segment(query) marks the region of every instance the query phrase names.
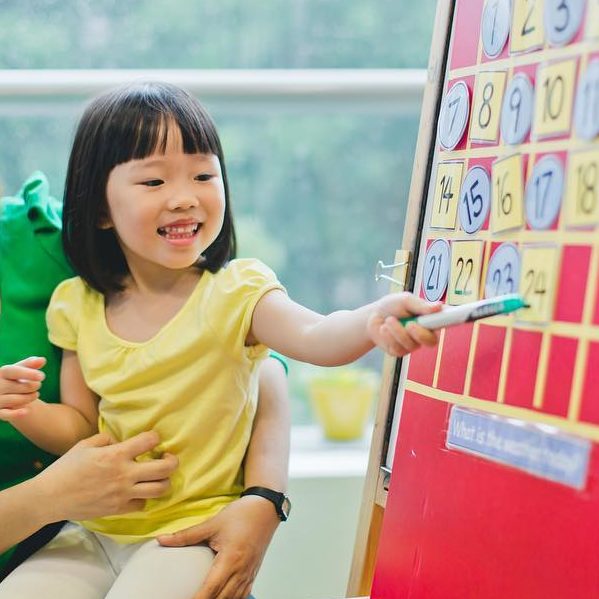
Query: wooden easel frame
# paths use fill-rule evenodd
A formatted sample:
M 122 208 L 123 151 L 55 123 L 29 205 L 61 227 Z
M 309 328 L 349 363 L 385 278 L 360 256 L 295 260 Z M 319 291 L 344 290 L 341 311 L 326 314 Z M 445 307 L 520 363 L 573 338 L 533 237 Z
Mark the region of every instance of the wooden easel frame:
M 416 266 L 410 258 L 417 255 L 419 246 L 431 172 L 432 158 L 435 150 L 436 124 L 443 90 L 452 23 L 456 0 L 439 0 L 435 17 L 427 78 L 425 87 L 416 149 L 401 250 L 397 253 L 395 263 L 407 258 L 409 263 L 402 273 L 405 289 L 413 290 Z M 389 443 L 401 368 L 401 360 L 385 358 L 382 375 L 382 380 L 375 422 L 350 575 L 347 590 L 347 597 L 367 596 L 370 592 L 376 561 L 376 555 L 387 497 L 390 472 L 384 468 Z

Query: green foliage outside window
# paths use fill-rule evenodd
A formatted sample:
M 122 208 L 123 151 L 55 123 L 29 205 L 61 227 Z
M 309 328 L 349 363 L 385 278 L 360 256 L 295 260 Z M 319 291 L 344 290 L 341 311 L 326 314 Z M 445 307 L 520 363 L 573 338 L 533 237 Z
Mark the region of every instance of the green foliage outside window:
M 381 68 L 426 67 L 436 0 L 222 0 L 0 0 L 0 68 L 203 68 L 214 69 L 249 68 Z
M 242 254 L 256 256 L 273 266 L 294 299 L 322 312 L 359 305 L 387 291 L 372 280 L 376 260 L 391 260 L 394 249 L 400 246 L 419 118 L 419 106 L 397 106 L 397 110 L 356 103 L 337 108 L 329 100 L 321 105 L 253 105 L 251 109 L 213 101 L 206 104 L 217 121 L 224 145 Z M 207 2 L 193 0 L 0 0 L 0 69 L 63 68 L 183 68 L 187 69 L 272 68 L 379 68 L 426 67 L 435 1 L 378 0 L 223 0 Z M 54 195 L 61 195 L 71 135 L 83 105 L 78 100 L 60 98 L 40 106 L 33 101 L 16 107 L 0 98 L 0 192 L 12 194 L 33 170 L 40 169 L 48 175 Z M 305 367 L 293 364 L 291 382 L 295 422 L 310 420 L 304 389 Z M 363 364 L 378 370 L 381 357 L 374 354 L 363 359 Z

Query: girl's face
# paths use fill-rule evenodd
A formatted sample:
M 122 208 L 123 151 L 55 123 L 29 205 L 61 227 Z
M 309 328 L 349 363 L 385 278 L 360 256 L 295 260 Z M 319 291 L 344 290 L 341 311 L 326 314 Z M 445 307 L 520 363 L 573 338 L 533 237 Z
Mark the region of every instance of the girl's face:
M 183 269 L 194 265 L 202 254 L 216 239 L 223 225 L 225 205 L 225 195 L 220 164 L 217 156 L 210 154 L 184 154 L 181 136 L 178 127 L 170 127 L 167 134 L 165 154 L 154 154 L 142 159 L 119 164 L 110 172 L 107 184 L 108 216 L 99 224 L 103 228 L 113 228 L 131 271 L 154 266 L 169 269 Z

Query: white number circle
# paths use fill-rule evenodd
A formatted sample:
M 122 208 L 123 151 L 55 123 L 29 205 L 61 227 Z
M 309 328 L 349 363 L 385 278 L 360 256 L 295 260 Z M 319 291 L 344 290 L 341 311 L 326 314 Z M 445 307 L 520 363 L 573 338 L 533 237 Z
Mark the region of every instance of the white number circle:
M 449 244 L 446 240 L 440 239 L 436 239 L 429 247 L 425 255 L 425 260 L 422 285 L 425 298 L 429 301 L 439 301 L 444 294 L 448 285 L 450 261 L 450 249 Z
M 523 72 L 515 75 L 510 82 L 504 95 L 502 106 L 500 124 L 501 134 L 506 143 L 513 145 L 522 143 L 529 131 L 531 126 L 534 107 L 534 90 L 530 80 Z
M 545 4 L 544 21 L 547 37 L 551 45 L 558 46 L 562 46 L 568 44 L 576 34 L 580 27 L 584 11 L 585 0 L 545 0 Z
M 489 299 L 498 296 L 511 293 L 516 293 L 518 289 L 520 273 L 520 259 L 518 250 L 515 245 L 508 243 L 502 243 L 494 252 L 489 262 L 485 284 L 485 298 Z
M 551 155 L 544 157 L 535 164 L 532 174 L 526 186 L 525 199 L 525 208 L 527 221 L 532 229 L 548 229 L 556 219 L 560 209 L 563 191 L 564 175 L 563 167 L 559 159 Z
M 464 134 L 468 120 L 470 107 L 470 101 L 468 89 L 466 85 L 463 81 L 459 81 L 450 89 L 443 100 L 441 107 L 438 124 L 438 136 L 441 146 L 446 150 L 453 150 L 462 138 Z
M 510 14 L 510 0 L 487 0 L 483 11 L 481 28 L 483 48 L 486 55 L 490 58 L 495 58 L 501 53 L 505 45 L 509 35 L 511 19 Z
M 460 193 L 459 212 L 460 223 L 463 230 L 468 233 L 475 233 L 482 227 L 488 215 L 490 207 L 490 197 L 491 193 L 490 178 L 488 173 L 483 167 L 475 166 L 469 170 L 462 184 Z
M 591 140 L 599 134 L 599 60 L 596 59 L 590 62 L 585 73 L 581 78 L 578 88 L 576 97 L 574 117 L 575 130 L 578 136 L 583 139 Z

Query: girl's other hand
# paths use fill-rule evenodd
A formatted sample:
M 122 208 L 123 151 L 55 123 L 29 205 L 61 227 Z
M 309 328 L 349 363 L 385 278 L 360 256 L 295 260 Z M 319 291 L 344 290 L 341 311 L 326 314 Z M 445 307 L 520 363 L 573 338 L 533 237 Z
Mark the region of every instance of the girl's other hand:
M 398 319 L 412 316 L 432 313 L 440 311 L 443 306 L 439 303 L 430 303 L 410 293 L 402 293 L 390 294 L 382 298 L 374 304 L 374 309 L 368 320 L 367 327 L 368 334 L 374 344 L 392 356 L 401 357 L 417 349 L 422 345 L 433 346 L 438 342 L 439 331 L 431 331 L 413 322 L 409 323 L 404 327 Z
M 40 369 L 46 364 L 46 359 L 42 357 L 29 357 L 16 363 L 0 367 L 0 420 L 10 421 L 26 415 L 29 411 L 28 404 L 39 399 L 39 390 L 45 377 L 44 373 Z

